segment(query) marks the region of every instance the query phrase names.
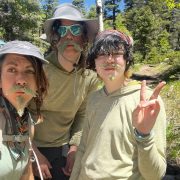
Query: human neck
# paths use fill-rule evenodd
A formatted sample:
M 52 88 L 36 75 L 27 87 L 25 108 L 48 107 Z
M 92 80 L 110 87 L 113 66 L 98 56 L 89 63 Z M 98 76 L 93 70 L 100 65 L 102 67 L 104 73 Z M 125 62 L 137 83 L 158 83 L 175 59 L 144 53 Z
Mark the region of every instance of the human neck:
M 104 81 L 105 87 L 105 92 L 107 95 L 111 93 L 116 91 L 117 90 L 121 88 L 126 85 L 125 77 L 124 77 L 120 79 L 109 80 L 109 79 L 106 81 Z
M 61 66 L 67 71 L 69 72 L 73 71 L 75 62 L 79 60 L 79 54 L 78 57 L 74 58 L 76 59 L 76 61 L 69 59 L 60 54 L 58 54 L 58 61 Z

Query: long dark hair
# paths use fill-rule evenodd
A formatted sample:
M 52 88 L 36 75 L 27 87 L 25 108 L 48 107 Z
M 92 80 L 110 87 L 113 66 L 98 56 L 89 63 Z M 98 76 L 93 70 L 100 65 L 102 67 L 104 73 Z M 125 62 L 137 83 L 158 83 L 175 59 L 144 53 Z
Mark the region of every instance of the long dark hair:
M 87 55 L 88 51 L 89 43 L 87 32 L 87 27 L 86 23 L 85 23 L 81 21 L 77 21 L 77 23 L 81 24 L 83 28 L 82 38 L 83 40 L 82 49 L 84 50 L 81 52 L 81 56 L 78 63 L 78 68 L 82 68 L 85 69 L 86 67 L 86 63 Z M 61 21 L 59 20 L 55 20 L 52 26 L 51 35 L 50 37 L 50 41 L 52 49 L 56 51 L 57 53 L 58 51 L 56 45 L 59 41 L 61 37 L 58 35 L 57 30 L 60 25 L 61 25 Z
M 44 71 L 42 62 L 37 58 L 32 56 L 25 56 L 32 64 L 35 71 L 35 76 L 37 87 L 37 96 L 33 98 L 35 102 L 36 106 L 37 115 L 40 116 L 41 116 L 40 109 L 41 105 L 42 107 L 44 97 L 47 95 L 48 87 L 49 86 L 47 78 Z
M 35 77 L 37 88 L 37 96 L 33 98 L 35 102 L 36 106 L 37 113 L 38 117 L 41 116 L 40 109 L 41 105 L 43 104 L 43 100 L 44 98 L 47 94 L 49 84 L 48 83 L 45 73 L 43 69 L 43 65 L 41 61 L 37 58 L 32 56 L 21 55 L 23 56 L 29 60 L 32 64 L 33 67 L 35 71 Z M 6 54 L 1 56 L 0 57 L 0 76 L 1 74 L 1 70 L 3 62 L 5 58 Z

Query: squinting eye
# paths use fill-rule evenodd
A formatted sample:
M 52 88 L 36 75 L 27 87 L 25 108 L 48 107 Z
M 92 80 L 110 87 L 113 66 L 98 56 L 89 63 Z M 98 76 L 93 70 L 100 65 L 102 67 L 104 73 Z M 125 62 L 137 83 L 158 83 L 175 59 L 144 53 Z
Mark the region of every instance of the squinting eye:
M 123 57 L 123 54 L 116 53 L 118 54 L 113 54 L 113 57 L 116 58 Z
M 14 73 L 15 71 L 16 73 L 16 69 L 12 68 L 10 68 L 6 71 Z
M 99 60 L 104 60 L 105 58 L 105 56 L 104 55 L 100 55 L 99 57 L 98 55 L 96 59 Z
M 33 70 L 27 70 L 26 73 L 29 74 L 35 74 L 35 71 Z
M 112 54 L 116 56 L 117 55 L 121 55 L 118 53 L 114 53 Z

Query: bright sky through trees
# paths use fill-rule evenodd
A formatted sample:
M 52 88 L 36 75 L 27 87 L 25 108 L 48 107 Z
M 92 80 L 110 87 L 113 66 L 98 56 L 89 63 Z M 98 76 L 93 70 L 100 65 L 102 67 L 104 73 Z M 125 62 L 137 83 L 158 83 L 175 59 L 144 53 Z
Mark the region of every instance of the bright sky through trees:
M 91 5 L 95 4 L 94 5 L 96 4 L 96 0 L 85 0 L 86 9 L 87 7 L 89 9 Z M 66 2 L 70 3 L 73 1 L 71 0 L 59 0 L 60 3 L 65 3 Z M 123 10 L 124 8 L 124 1 L 122 0 L 120 4 L 120 9 Z

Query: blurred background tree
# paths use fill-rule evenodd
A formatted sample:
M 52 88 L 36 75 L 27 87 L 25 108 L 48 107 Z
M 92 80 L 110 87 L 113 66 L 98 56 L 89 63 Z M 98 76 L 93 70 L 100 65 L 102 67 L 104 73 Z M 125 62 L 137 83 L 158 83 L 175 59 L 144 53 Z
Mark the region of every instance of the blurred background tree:
M 27 1 L 17 0 L 13 0 L 11 1 L 1 1 L 0 6 L 0 36 L 7 41 L 17 39 L 29 40 L 31 41 L 38 35 L 39 31 L 39 27 L 41 26 L 42 18 L 42 14 L 41 10 L 40 5 L 37 0 Z

